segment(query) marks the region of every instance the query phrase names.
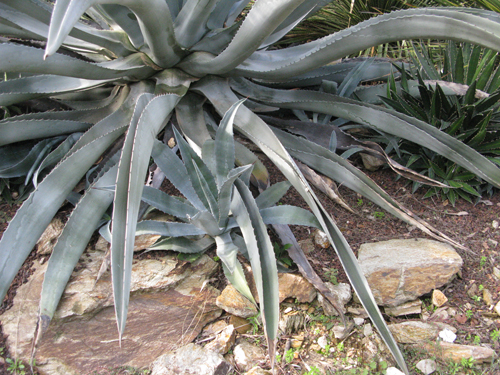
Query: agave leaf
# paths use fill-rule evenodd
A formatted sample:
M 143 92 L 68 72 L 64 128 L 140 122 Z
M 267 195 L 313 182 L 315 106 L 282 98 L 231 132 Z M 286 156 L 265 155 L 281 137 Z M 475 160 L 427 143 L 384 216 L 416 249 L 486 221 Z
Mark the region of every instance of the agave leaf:
M 202 38 L 209 30 L 207 22 L 218 0 L 186 0 L 174 23 L 174 28 L 179 44 L 184 48 L 190 48 Z
M 257 86 L 238 78 L 232 86 L 240 93 L 252 97 L 258 97 L 267 104 L 278 105 L 283 108 L 293 108 L 324 113 L 354 121 L 417 143 L 434 151 L 441 154 L 496 186 L 500 186 L 500 170 L 486 158 L 460 141 L 428 124 L 397 112 L 368 104 L 319 92 L 282 91 Z
M 220 227 L 226 226 L 229 215 L 231 198 L 232 197 L 233 185 L 235 180 L 247 172 L 251 171 L 253 165 L 248 165 L 242 167 L 236 168 L 230 171 L 228 175 L 226 180 L 222 182 L 222 186 L 220 188 L 218 196 L 219 214 L 218 222 Z
M 187 202 L 184 202 L 177 198 L 171 196 L 157 189 L 148 186 L 144 186 L 143 190 L 142 199 L 143 201 L 167 214 L 172 215 L 182 220 L 186 221 L 186 215 L 189 215 L 191 217 L 195 216 L 199 211 Z
M 210 209 L 214 217 L 218 217 L 218 209 L 215 197 L 217 197 L 218 191 L 215 180 L 209 169 L 201 159 L 192 149 L 174 127 L 174 132 L 176 135 L 176 139 L 183 158 L 183 161 L 193 187 L 196 193 L 206 209 Z
M 195 143 L 198 147 L 202 147 L 205 141 L 211 139 L 210 135 L 207 129 L 205 120 L 203 114 L 203 106 L 205 99 L 195 94 L 189 93 L 184 96 L 176 107 L 176 117 L 180 128 L 187 138 Z
M 243 106 L 236 114 L 235 121 L 237 128 L 261 148 L 264 153 L 275 163 L 304 199 L 320 222 L 323 229 L 327 234 L 345 269 L 349 279 L 367 312 L 391 351 L 399 366 L 408 374 L 408 371 L 403 357 L 378 308 L 365 278 L 351 249 L 331 218 L 324 209 L 295 164 L 279 141 L 263 121 Z M 238 100 L 225 81 L 219 78 L 207 77 L 199 81 L 193 88 L 203 93 L 213 104 L 219 113 L 223 113 L 234 103 Z
M 45 332 L 54 314 L 61 297 L 73 271 L 85 249 L 101 218 L 113 200 L 113 192 L 93 188 L 106 186 L 115 182 L 117 170 L 116 160 L 111 168 L 88 189 L 72 213 L 52 252 L 44 278 L 41 295 L 39 311 L 39 325 L 38 338 Z
M 38 186 L 17 212 L 0 241 L 0 299 L 3 299 L 12 281 L 36 242 L 47 226 L 69 193 L 85 173 L 106 149 L 123 133 L 124 129 L 119 128 L 81 147 L 58 165 Z M 24 230 L 29 227 L 29 231 Z
M 144 182 L 145 175 L 156 135 L 162 128 L 167 117 L 181 98 L 176 95 L 162 95 L 152 99 L 145 94 L 139 98 L 138 106 L 142 107 L 143 111 L 135 111 L 141 115 L 133 119 L 129 126 L 122 152 L 117 177 L 115 197 L 113 207 L 113 217 L 111 251 L 111 265 L 114 301 L 120 341 L 124 330 L 129 300 L 133 251 L 137 219 Z
M 237 191 L 231 206 L 232 211 L 244 237 L 249 256 L 255 282 L 259 298 L 270 358 L 272 367 L 274 365 L 275 347 L 275 343 L 279 320 L 279 300 L 278 281 L 276 261 L 273 248 L 267 233 L 267 229 L 260 216 L 258 208 L 249 189 L 242 181 L 236 180 L 235 185 Z
M 242 21 L 236 23 L 229 27 L 214 30 L 209 32 L 197 43 L 193 46 L 190 50 L 194 52 L 197 51 L 208 52 L 214 55 L 218 55 L 224 50 L 234 37 Z M 219 5 L 222 1 L 218 3 Z
M 251 177 L 260 191 L 262 191 L 268 187 L 269 181 L 269 177 L 268 172 L 266 168 L 259 158 L 243 145 L 239 142 L 235 142 L 235 163 L 240 166 L 245 165 L 252 164 L 253 166 L 252 173 Z
M 498 18 L 489 19 L 488 12 L 470 12 L 465 9 L 424 8 L 398 11 L 372 18 L 354 26 L 309 43 L 298 46 L 271 51 L 259 52 L 245 60 L 242 64 L 232 71 L 230 75 L 240 75 L 250 78 L 257 78 L 273 80 L 281 79 L 302 74 L 327 64 L 338 59 L 373 46 L 404 39 L 424 39 L 431 38 L 461 40 L 497 50 L 499 45 L 498 26 Z
M 179 67 L 190 74 L 198 77 L 207 74 L 221 74 L 229 72 L 249 57 L 253 52 L 263 41 L 280 23 L 284 21 L 293 10 L 305 0 L 279 0 L 275 1 L 267 0 L 262 0 L 255 3 L 245 18 L 232 41 L 225 50 L 215 57 L 205 53 L 199 52 L 195 52 L 183 60 L 179 65 Z
M 225 267 L 230 274 L 233 274 L 235 271 L 237 263 L 237 258 L 238 248 L 233 242 L 231 237 L 230 232 L 225 232 L 220 235 L 216 236 L 215 239 L 217 247 L 217 254 L 223 263 Z
M 45 157 L 47 155 L 55 144 L 61 142 L 65 137 L 55 137 L 57 138 L 45 139 L 37 143 L 27 155 L 21 160 L 17 163 L 0 169 L 0 178 L 11 178 L 15 177 L 24 176 L 28 174 L 30 170 L 34 165 L 38 166 L 44 156 Z
M 47 74 L 94 80 L 116 79 L 128 76 L 135 79 L 143 79 L 150 76 L 154 71 L 151 67 L 145 66 L 141 58 L 141 55 L 137 53 L 123 58 L 100 64 L 94 64 L 62 54 L 55 54 L 49 59 L 43 60 L 44 51 L 38 48 L 11 43 L 0 43 L 0 54 L 5 57 L 0 60 L 0 71 L 5 72 L 21 72 L 41 74 Z
M 311 212 L 296 206 L 282 205 L 260 209 L 260 213 L 263 221 L 267 224 L 288 225 L 297 225 L 315 227 L 321 230 L 321 225 L 314 215 Z
M 69 77 L 63 77 L 52 75 L 41 75 L 16 79 L 0 82 L 0 106 L 6 106 L 14 104 L 22 101 L 59 94 L 60 93 L 75 91 L 99 86 L 112 80 L 86 80 Z
M 228 268 L 226 267 L 225 263 L 222 263 L 222 267 L 225 275 L 228 280 L 235 289 L 248 299 L 254 304 L 256 305 L 256 302 L 247 283 L 243 269 L 237 257 L 235 260 L 235 264 L 233 272 L 230 272 Z
M 167 68 L 175 65 L 180 59 L 183 54 L 175 39 L 173 24 L 167 3 L 163 0 L 129 0 L 119 2 L 119 4 L 127 6 L 134 12 L 138 19 L 145 40 L 151 50 L 151 57 L 156 65 Z M 49 56 L 55 53 L 78 20 L 89 7 L 98 3 L 98 0 L 58 0 L 55 5 L 51 20 L 46 50 L 45 57 Z
M 216 175 L 217 183 L 219 190 L 227 178 L 230 170 L 234 168 L 235 153 L 233 131 L 233 123 L 235 114 L 239 107 L 245 100 L 240 100 L 231 107 L 229 111 L 225 113 L 216 132 L 215 141 L 215 153 Z
M 234 4 L 238 2 L 238 0 L 221 0 L 216 4 L 214 9 L 211 13 L 209 18 L 207 22 L 207 27 L 212 30 L 217 29 L 223 28 L 230 13 Z
M 259 208 L 262 209 L 270 207 L 274 205 L 286 194 L 289 189 L 291 185 L 289 181 L 279 182 L 274 184 L 259 194 L 256 199 L 256 202 Z
M 216 243 L 211 236 L 205 236 L 200 239 L 196 240 L 192 240 L 185 237 L 171 237 L 163 239 L 158 241 L 147 249 L 148 251 L 157 250 L 170 250 L 183 253 L 202 253 L 212 247 Z
M 204 205 L 196 193 L 189 178 L 188 173 L 185 166 L 182 162 L 168 146 L 156 140 L 153 150 L 152 155 L 156 163 L 165 174 L 167 179 L 169 179 L 172 183 L 197 210 L 201 211 L 206 209 Z
M 138 50 L 144 45 L 144 38 L 141 31 L 138 21 L 134 13 L 124 6 L 112 4 L 104 4 L 99 7 L 104 12 L 102 12 L 107 18 L 111 19 L 122 29 L 123 29 L 130 40 L 131 44 Z M 99 9 L 96 5 L 93 7 Z
M 221 235 L 224 231 L 225 228 L 220 228 L 217 221 L 211 212 L 204 210 L 206 211 L 201 211 L 197 213 L 194 217 L 189 217 L 189 222 L 199 229 L 203 230 L 203 232 L 208 234 L 214 238 Z
M 190 236 L 203 235 L 207 233 L 204 230 L 197 227 L 192 224 L 185 223 L 171 222 L 166 222 L 150 220 L 145 220 L 138 223 L 137 224 L 135 235 L 150 234 L 155 234 L 160 235 L 166 237 L 177 237 Z

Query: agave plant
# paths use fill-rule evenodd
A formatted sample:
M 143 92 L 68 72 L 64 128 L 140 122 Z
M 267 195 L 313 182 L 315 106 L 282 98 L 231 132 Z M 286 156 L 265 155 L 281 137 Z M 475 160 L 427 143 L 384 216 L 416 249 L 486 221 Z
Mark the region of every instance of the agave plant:
M 94 187 L 102 188 L 114 184 L 116 190 L 88 189 L 80 200 L 58 243 L 74 259 L 63 264 L 66 274 L 87 243 L 105 210 L 112 204 L 111 265 L 116 312 L 120 337 L 125 327 L 133 247 L 147 167 L 159 133 L 174 114 L 181 131 L 193 147 L 201 148 L 210 137 L 204 114 L 212 108 L 222 116 L 242 97 L 250 97 L 234 115 L 235 129 L 258 146 L 278 167 L 307 203 L 320 226 L 328 235 L 358 296 L 402 369 L 407 372 L 403 358 L 380 313 L 353 253 L 329 214 L 325 211 L 290 155 L 354 189 L 401 218 L 414 223 L 432 235 L 440 235 L 399 206 L 387 194 L 333 151 L 289 133 L 271 129 L 254 111 L 287 108 L 318 112 L 363 124 L 422 144 L 452 160 L 495 186 L 500 186 L 500 171 L 494 164 L 461 142 L 425 123 L 394 111 L 322 92 L 269 88 L 292 84 L 294 88 L 329 79 L 330 75 L 347 74 L 342 64 L 328 65 L 333 61 L 371 46 L 403 39 L 422 38 L 460 39 L 496 50 L 500 44 L 499 15 L 485 11 L 469 9 L 419 9 L 400 11 L 376 17 L 345 30 L 303 45 L 276 50 L 272 46 L 303 20 L 325 5 L 327 1 L 305 0 L 257 0 L 248 10 L 246 1 L 218 0 L 57 0 L 54 6 L 41 0 L 1 0 L 0 5 L 0 70 L 7 78 L 0 83 L 0 106 L 50 98 L 68 110 L 36 112 L 0 121 L 0 146 L 23 147 L 24 142 L 83 133 L 66 151 L 66 139 L 41 162 L 50 167 L 47 158 L 57 163 L 20 208 L 0 241 L 0 297 L 4 297 L 18 270 L 60 206 L 85 175 Z M 386 74 L 388 65 L 374 65 L 373 77 Z M 42 331 L 49 321 L 42 313 L 40 324 Z M 58 278 L 61 273 L 55 271 L 50 277 Z

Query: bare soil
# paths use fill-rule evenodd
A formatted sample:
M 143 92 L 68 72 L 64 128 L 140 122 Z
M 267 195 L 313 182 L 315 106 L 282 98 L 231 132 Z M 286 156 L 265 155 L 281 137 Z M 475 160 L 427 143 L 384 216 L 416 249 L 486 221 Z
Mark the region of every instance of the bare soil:
M 498 224 L 500 220 L 500 197 L 498 193 L 492 197 L 485 197 L 475 205 L 461 200 L 454 206 L 438 199 L 423 199 L 424 188 L 412 194 L 411 189 L 403 179 L 396 180 L 396 176 L 392 171 L 384 169 L 376 172 L 366 172 L 370 177 L 387 191 L 391 196 L 442 232 L 471 250 L 470 252 L 458 250 L 464 261 L 461 277 L 457 278 L 442 290 L 449 299 L 447 306 L 455 308 L 459 313 L 456 317 L 450 318 L 449 323 L 458 329 L 456 342 L 471 345 L 478 342 L 491 345 L 497 352 L 500 348 L 499 337 L 491 332 L 500 329 L 500 317 L 496 316 L 484 303 L 481 291 L 474 300 L 466 292 L 475 283 L 479 290 L 487 289 L 492 293 L 495 304 L 500 299 L 500 281 L 492 275 L 495 264 L 499 269 L 500 257 L 499 253 L 500 231 Z M 345 201 L 355 210 L 353 214 L 333 203 L 320 192 L 316 193 L 328 211 L 334 218 L 355 253 L 363 243 L 380 241 L 399 238 L 426 238 L 425 234 L 390 215 L 364 198 L 340 185 L 340 192 Z M 308 256 L 316 271 L 325 281 L 329 280 L 332 268 L 338 270 L 338 281 L 347 282 L 346 277 L 332 247 L 326 249 L 316 246 L 316 250 Z M 0 307 L 0 315 L 11 306 L 17 287 L 28 280 L 31 266 L 37 255 L 33 251 L 14 281 L 5 299 Z M 8 221 L 13 217 L 18 206 L 10 206 L 4 202 L 0 202 L 0 234 L 4 231 Z M 9 374 L 6 363 L 1 361 L 1 357 L 10 359 L 9 350 L 0 324 L 0 368 L 0 374 Z M 292 190 L 283 198 L 282 203 L 304 206 L 302 199 Z M 470 373 L 493 374 L 499 373 L 498 366 L 478 367 Z M 307 228 L 296 227 L 292 229 L 299 240 L 304 239 L 311 235 Z M 272 183 L 285 179 L 272 165 L 265 165 L 269 167 Z M 405 353 L 408 363 L 415 363 L 421 353 L 408 349 Z M 294 370 L 293 363 L 301 360 L 297 359 L 284 366 L 280 366 L 284 373 L 301 373 Z M 494 325 L 486 326 L 487 319 L 494 320 Z M 386 316 L 388 322 L 399 320 Z M 429 306 L 429 298 L 424 298 L 424 303 Z M 118 369 L 115 374 L 128 373 Z M 283 349 L 284 344 L 280 343 L 278 349 Z M 412 367 L 412 373 L 420 373 Z M 445 369 L 447 364 L 441 364 Z M 465 369 L 460 370 L 467 373 Z

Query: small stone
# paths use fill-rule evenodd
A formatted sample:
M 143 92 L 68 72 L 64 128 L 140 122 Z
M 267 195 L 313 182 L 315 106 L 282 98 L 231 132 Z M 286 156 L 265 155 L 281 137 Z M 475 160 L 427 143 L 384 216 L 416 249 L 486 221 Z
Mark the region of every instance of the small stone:
M 443 308 L 439 308 L 430 316 L 429 320 L 434 321 L 445 321 L 450 318 L 449 317 L 447 310 L 445 307 L 441 307 Z
M 500 315 L 500 301 L 495 305 L 494 310 L 497 314 L 498 315 Z
M 457 314 L 457 310 L 454 308 L 451 307 L 447 309 L 447 312 L 450 317 L 455 317 Z
M 489 348 L 480 346 L 474 346 L 454 344 L 452 343 L 441 342 L 437 345 L 435 344 L 419 343 L 420 347 L 435 355 L 439 358 L 445 361 L 449 361 L 450 360 L 459 363 L 463 360 L 468 360 L 471 358 L 478 364 L 485 362 L 491 362 L 495 355 L 495 351 Z
M 445 342 L 449 343 L 453 343 L 456 339 L 457 335 L 450 330 L 446 329 L 445 329 L 440 332 L 439 333 L 439 337 Z
M 254 304 L 238 292 L 232 285 L 228 285 L 223 291 L 216 301 L 216 305 L 220 308 L 231 314 L 245 318 L 248 318 L 257 315 L 257 310 Z
M 347 322 L 347 326 L 340 325 L 334 326 L 333 329 L 334 335 L 336 339 L 342 340 L 348 336 L 354 327 L 354 324 L 351 322 Z
M 235 362 L 239 369 L 245 371 L 249 371 L 254 365 L 254 364 L 264 360 L 266 355 L 264 350 L 257 346 L 251 344 L 246 341 L 241 341 L 233 350 Z
M 322 231 L 318 229 L 314 232 L 314 242 L 321 247 L 325 249 L 329 247 L 330 246 L 330 242 L 326 234 Z
M 478 288 L 476 284 L 475 283 L 471 285 L 467 291 L 467 295 L 471 298 L 477 296 L 478 290 Z
M 224 328 L 221 332 L 217 334 L 216 338 L 205 346 L 206 349 L 222 354 L 222 355 L 227 353 L 235 342 L 236 334 L 235 329 L 233 325 L 229 325 Z
M 316 352 L 321 350 L 321 347 L 317 344 L 311 344 L 309 348 L 310 348 L 311 351 L 316 351 Z
M 319 340 L 317 342 L 319 346 L 323 349 L 325 349 L 325 348 L 328 344 L 327 338 L 325 336 L 321 336 L 321 337 L 317 339 Z
M 396 316 L 419 314 L 422 312 L 422 307 L 421 309 L 422 304 L 421 300 L 417 299 L 418 300 L 408 302 L 398 306 L 392 307 L 385 307 L 385 312 L 387 315 Z
M 369 171 L 375 171 L 385 164 L 385 161 L 378 158 L 374 156 L 364 153 L 360 153 L 364 168 L 368 170 Z
M 421 371 L 424 375 L 429 375 L 436 371 L 437 367 L 437 365 L 435 361 L 431 359 L 425 359 L 420 361 L 416 364 L 416 368 Z
M 170 148 L 174 148 L 176 144 L 176 142 L 174 138 L 175 137 L 173 137 L 169 139 L 167 143 L 167 144 L 169 147 Z
M 357 318 L 353 318 L 353 320 L 356 326 L 362 326 L 364 323 L 365 319 L 363 318 L 359 318 L 355 317 Z
M 445 304 L 448 300 L 448 298 L 438 289 L 434 289 L 432 293 L 432 302 L 434 306 L 440 307 Z
M 325 284 L 333 296 L 342 312 L 345 314 L 346 310 L 345 305 L 350 301 L 352 297 L 351 286 L 346 283 L 340 283 L 336 285 L 329 282 L 325 282 Z M 338 316 L 339 314 L 330 302 L 320 294 L 318 294 L 318 302 L 323 308 L 325 315 L 330 316 Z
M 236 331 L 241 334 L 245 334 L 246 333 L 252 329 L 252 325 L 249 323 L 247 319 L 233 315 L 231 315 L 229 320 L 229 324 L 232 324 L 235 328 Z
M 368 363 L 369 362 L 370 362 L 378 355 L 379 351 L 377 345 L 368 337 L 364 337 L 361 341 L 363 345 L 362 350 L 362 356 L 364 361 Z
M 365 337 L 368 337 L 372 335 L 373 333 L 373 329 L 370 323 L 366 324 L 365 324 L 363 328 L 363 333 Z
M 203 329 L 202 334 L 204 336 L 208 337 L 215 336 L 228 326 L 228 324 L 223 320 L 219 320 L 215 322 L 208 325 Z
M 291 307 L 287 307 L 284 311 L 283 313 L 286 314 L 292 311 L 293 309 Z
M 51 254 L 54 247 L 64 227 L 64 225 L 60 219 L 54 218 L 50 223 L 41 236 L 37 243 L 37 253 L 42 255 L 46 255 Z
M 397 342 L 406 344 L 419 343 L 429 341 L 434 341 L 438 336 L 440 331 L 446 328 L 453 332 L 453 327 L 447 325 L 443 326 L 433 322 L 407 321 L 402 323 L 390 324 L 389 329 Z
M 500 280 L 500 269 L 496 268 L 498 267 L 493 267 L 493 276 L 498 280 Z
M 394 367 L 388 367 L 386 371 L 386 375 L 404 375 L 404 373 L 398 369 Z
M 311 306 L 307 311 L 307 314 L 311 315 L 312 314 L 315 312 L 315 308 Z
M 365 319 L 368 318 L 368 314 L 364 308 L 362 307 L 347 306 L 347 312 L 349 313 Z M 353 295 L 356 296 L 356 294 Z
M 499 228 L 499 222 L 497 220 L 493 220 L 492 223 L 493 230 L 494 228 L 495 230 Z
M 206 375 L 219 374 L 224 375 L 230 372 L 232 366 L 225 361 L 222 355 L 210 351 L 198 345 L 191 343 L 174 351 L 163 355 L 155 360 L 151 367 L 151 375 L 166 375 L 189 374 Z
M 494 304 L 492 293 L 487 289 L 483 289 L 483 299 L 484 303 L 488 306 L 490 306 Z
M 291 339 L 291 347 L 294 348 L 300 348 L 302 346 L 303 342 L 303 337 L 302 340 L 295 339 Z

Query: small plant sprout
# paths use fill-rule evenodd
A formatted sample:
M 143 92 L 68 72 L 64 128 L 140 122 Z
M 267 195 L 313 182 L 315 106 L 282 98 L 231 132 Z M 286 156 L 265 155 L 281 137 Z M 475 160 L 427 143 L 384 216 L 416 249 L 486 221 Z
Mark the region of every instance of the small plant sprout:
M 291 363 L 294 359 L 294 350 L 292 347 L 285 352 L 285 361 L 287 364 Z
M 480 261 L 480 267 L 483 268 L 484 268 L 484 265 L 485 267 L 487 261 L 487 257 L 485 256 L 481 256 Z
M 471 319 L 473 315 L 473 311 L 469 309 L 470 310 L 467 310 L 465 314 L 468 319 Z
M 490 333 L 490 337 L 493 342 L 498 342 L 500 339 L 500 331 L 499 329 L 495 329 Z
M 338 269 L 334 268 L 332 268 L 325 272 L 325 275 L 330 282 L 335 285 L 338 285 L 338 281 L 337 279 L 338 273 Z
M 385 213 L 380 211 L 375 211 L 374 213 L 373 211 L 373 216 L 377 219 L 381 219 L 385 218 Z
M 475 335 L 473 340 L 473 344 L 475 345 L 479 345 L 481 343 L 481 339 L 479 335 Z

